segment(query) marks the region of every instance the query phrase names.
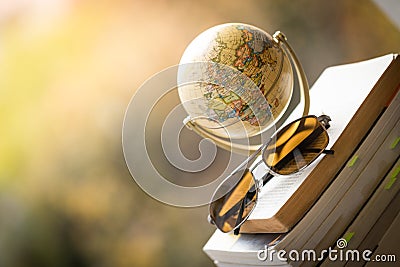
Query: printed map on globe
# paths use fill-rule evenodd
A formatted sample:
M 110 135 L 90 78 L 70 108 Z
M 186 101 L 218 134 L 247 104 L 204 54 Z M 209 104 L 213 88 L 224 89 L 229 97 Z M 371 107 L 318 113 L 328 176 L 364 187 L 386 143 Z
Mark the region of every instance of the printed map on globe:
M 217 64 L 205 67 L 201 70 L 202 74 L 213 78 L 207 81 L 199 81 L 179 86 L 178 90 L 180 99 L 190 117 L 194 119 L 202 118 L 194 121 L 205 129 L 220 137 L 240 138 L 253 136 L 268 128 L 271 123 L 279 118 L 287 108 L 292 94 L 293 84 L 293 74 L 289 59 L 280 46 L 272 38 L 269 34 L 251 25 L 230 23 L 219 25 L 209 29 L 202 33 L 193 40 L 186 49 L 179 64 L 198 62 L 212 62 Z M 222 71 L 214 66 L 224 66 L 231 71 Z M 250 89 L 256 87 L 256 91 Z M 181 71 L 180 75 L 185 72 Z

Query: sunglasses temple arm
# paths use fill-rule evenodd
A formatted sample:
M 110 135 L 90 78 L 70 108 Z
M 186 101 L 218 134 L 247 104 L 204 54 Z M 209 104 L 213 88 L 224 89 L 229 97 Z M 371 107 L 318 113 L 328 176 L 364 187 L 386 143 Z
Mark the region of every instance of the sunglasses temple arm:
M 322 153 L 327 154 L 333 155 L 334 154 L 334 150 L 323 150 Z

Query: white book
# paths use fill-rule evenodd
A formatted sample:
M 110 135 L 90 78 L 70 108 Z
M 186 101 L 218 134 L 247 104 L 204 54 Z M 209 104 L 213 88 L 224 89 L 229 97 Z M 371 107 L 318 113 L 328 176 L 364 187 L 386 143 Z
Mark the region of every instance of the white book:
M 222 262 L 227 263 L 236 264 L 240 266 L 245 265 L 264 266 L 266 262 L 262 260 L 265 255 L 260 255 L 260 260 L 258 254 L 260 250 L 265 250 L 266 245 L 270 244 L 270 248 L 272 248 L 274 243 L 281 238 L 281 234 L 244 234 L 236 235 L 223 233 L 217 230 L 207 242 L 203 249 L 210 258 L 214 260 L 217 265 Z M 272 261 L 268 261 L 269 265 L 274 266 L 278 266 L 287 265 L 287 263 L 280 261 L 276 258 Z
M 247 233 L 274 232 L 286 232 L 291 229 L 312 206 L 352 153 L 396 91 L 396 85 L 400 82 L 400 78 L 397 74 L 400 70 L 400 58 L 395 59 L 395 55 L 391 54 L 385 56 L 361 62 L 328 68 L 321 75 L 310 91 L 311 106 L 310 113 L 318 116 L 322 114 L 329 115 L 332 119 L 331 126 L 328 130 L 330 141 L 327 147 L 338 151 L 335 155 L 322 155 L 312 164 L 296 175 L 274 177 L 261 191 L 257 205 L 247 221 L 241 226 L 241 231 Z M 265 165 L 261 164 L 256 175 L 261 175 L 267 171 Z M 288 118 L 287 123 L 295 119 L 292 115 Z
M 393 229 L 397 232 L 396 234 L 393 230 L 389 230 L 394 223 L 398 227 L 398 220 L 396 223 L 396 217 L 398 217 L 400 213 L 400 206 L 397 204 L 400 203 L 400 194 L 398 193 L 386 209 L 378 220 L 370 230 L 368 234 L 364 240 L 363 240 L 357 250 L 363 251 L 367 249 L 375 252 L 379 246 L 389 247 L 392 245 L 391 249 L 385 250 L 389 253 L 393 252 L 393 248 L 398 250 L 398 240 L 400 239 L 399 235 L 398 228 Z M 388 230 L 390 235 L 394 235 L 393 236 L 397 242 L 392 242 L 386 243 L 383 237 L 388 234 Z M 347 266 L 351 266 L 356 265 L 352 262 L 348 262 Z M 361 261 L 361 265 L 355 264 L 359 266 L 363 266 L 365 262 Z M 391 265 L 386 263 L 386 266 L 393 266 L 393 264 Z
M 367 198 L 367 195 L 360 195 L 361 191 L 361 187 L 357 187 L 357 182 L 364 186 L 375 184 L 380 181 L 398 156 L 399 147 L 390 150 L 390 146 L 398 136 L 399 127 L 395 125 L 399 121 L 400 111 L 400 94 L 398 94 L 373 128 L 370 133 L 335 179 L 311 209 L 289 234 L 285 238 L 277 247 L 284 249 L 299 249 L 310 247 L 315 248 L 325 237 L 326 232 L 336 226 L 343 225 L 340 221 L 344 222 L 343 213 L 348 213 L 347 216 L 351 216 L 354 212 L 352 204 L 357 205 L 363 204 L 362 200 Z M 340 210 L 333 212 L 338 206 L 341 202 Z M 373 165 L 372 170 L 366 170 L 366 168 L 371 168 Z M 387 136 L 390 131 L 392 131 L 388 138 Z M 381 151 L 376 156 L 376 151 Z M 372 160 L 374 155 L 376 159 Z M 347 200 L 343 200 L 346 196 Z
M 219 262 L 214 263 L 219 267 L 239 267 L 237 266 L 244 267 L 256 267 L 260 265 L 255 265 L 241 264 L 239 265 L 235 263 Z M 283 265 L 280 265 L 280 267 L 291 267 L 291 265 L 287 264 Z
M 390 146 L 396 138 L 400 136 L 400 121 L 398 118 L 397 123 L 368 164 L 338 203 L 330 214 L 326 217 L 324 222 L 318 228 L 304 245 L 301 249 L 313 248 L 318 252 L 328 248 L 335 244 L 347 227 L 359 212 L 363 205 L 368 199 L 391 167 L 400 153 L 400 146 L 390 150 Z M 302 266 L 310 266 L 313 264 L 307 263 Z M 333 220 L 336 223 L 332 224 Z M 400 115 L 400 110 L 398 114 Z
M 367 236 L 361 243 L 357 250 L 362 252 L 366 250 L 372 251 L 373 253 L 370 258 L 374 260 L 377 255 L 377 249 L 381 248 L 385 248 L 386 255 L 393 255 L 394 252 L 396 252 L 396 261 L 398 261 L 399 253 L 398 241 L 400 237 L 398 229 L 399 223 L 398 219 L 400 212 L 400 206 L 397 204 L 400 203 L 400 194 L 399 192 L 386 208 L 378 220 L 370 230 Z M 347 262 L 345 266 L 355 267 L 360 266 L 360 267 L 365 266 L 367 261 L 361 258 L 360 257 L 360 261 L 351 260 Z M 391 261 L 393 262 L 385 262 L 383 266 L 398 266 L 398 263 Z M 390 240 L 384 237 L 390 234 Z M 380 263 L 374 262 L 373 263 L 375 266 Z
M 380 263 L 380 266 L 390 267 L 393 266 L 398 266 L 398 262 L 400 257 L 400 247 L 399 245 L 400 233 L 399 229 L 400 225 L 400 213 L 398 213 L 396 217 L 382 238 L 379 242 L 377 248 L 374 252 L 371 258 L 371 261 L 367 262 L 365 266 L 368 267 L 372 267 L 376 266 Z M 377 262 L 378 259 L 380 260 L 385 259 L 385 262 L 381 262 Z M 380 256 L 377 259 L 376 256 Z
M 400 188 L 400 182 L 395 180 L 400 166 L 400 160 L 397 160 L 397 162 L 376 190 L 376 191 L 370 199 L 365 205 L 355 219 L 347 229 L 342 237 L 347 241 L 346 246 L 342 249 L 344 252 L 357 249 L 368 234 L 370 230 L 380 218 L 387 207 L 399 192 Z M 323 262 L 321 266 L 333 266 L 335 267 L 344 266 L 348 261 L 340 261 L 334 262 L 327 260 Z

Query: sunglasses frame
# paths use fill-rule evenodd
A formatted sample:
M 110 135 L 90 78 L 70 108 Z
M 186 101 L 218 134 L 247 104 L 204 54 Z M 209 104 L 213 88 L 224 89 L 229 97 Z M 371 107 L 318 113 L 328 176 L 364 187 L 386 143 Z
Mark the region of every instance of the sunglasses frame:
M 300 172 L 305 168 L 312 164 L 321 154 L 333 154 L 334 151 L 325 149 L 329 143 L 329 135 L 327 134 L 327 142 L 325 148 L 318 152 L 313 159 L 299 169 L 287 174 L 282 174 L 274 172 L 265 161 L 264 156 L 267 147 L 276 137 L 282 130 L 299 121 L 304 120 L 307 118 L 315 118 L 322 128 L 327 133 L 328 128 L 330 127 L 329 121 L 331 121 L 330 117 L 326 115 L 322 115 L 318 117 L 314 115 L 307 115 L 295 120 L 278 130 L 270 139 L 270 140 L 263 145 L 234 170 L 228 177 L 223 180 L 212 196 L 212 201 L 210 202 L 209 209 L 208 221 L 212 224 L 216 225 L 217 228 L 223 232 L 228 233 L 233 231 L 235 235 L 239 234 L 240 227 L 250 216 L 258 203 L 258 195 L 269 180 L 270 181 L 273 177 L 280 176 L 285 176 L 294 174 Z M 247 172 L 250 174 L 253 180 L 254 185 L 254 190 L 249 190 L 243 198 L 239 201 L 240 205 L 235 226 L 229 231 L 225 231 L 218 227 L 211 215 L 212 213 L 212 204 L 232 191 L 243 178 Z M 219 188 L 239 172 L 242 172 L 240 178 L 233 186 L 230 190 L 223 195 L 216 198 L 215 196 L 217 193 Z M 244 201 L 248 193 L 255 191 L 255 198 L 253 207 L 243 219 L 242 217 L 245 208 Z M 269 170 L 263 177 L 256 179 L 253 172 L 261 163 L 265 164 Z M 254 166 L 250 167 L 261 153 L 262 159 L 257 162 Z

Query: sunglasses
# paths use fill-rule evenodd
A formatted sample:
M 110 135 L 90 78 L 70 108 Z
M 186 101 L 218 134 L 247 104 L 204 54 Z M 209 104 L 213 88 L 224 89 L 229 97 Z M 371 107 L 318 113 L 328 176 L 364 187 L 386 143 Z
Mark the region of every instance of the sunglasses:
M 329 154 L 333 154 L 333 150 L 325 150 L 329 142 L 329 137 L 326 130 L 330 127 L 329 122 L 331 120 L 329 116 L 323 115 L 318 117 L 310 115 L 296 120 L 287 125 L 277 132 L 266 144 L 262 146 L 244 162 L 229 176 L 221 183 L 214 193 L 209 208 L 209 222 L 213 224 L 220 230 L 225 233 L 233 231 L 236 235 L 239 233 L 240 227 L 247 219 L 256 206 L 258 195 L 264 185 L 276 175 L 289 175 L 300 171 L 312 163 L 322 153 Z M 270 171 L 266 173 L 263 177 L 256 179 L 253 173 L 254 169 L 263 161 Z M 253 164 L 259 154 L 263 155 L 261 160 Z M 247 168 L 252 165 L 251 169 Z

